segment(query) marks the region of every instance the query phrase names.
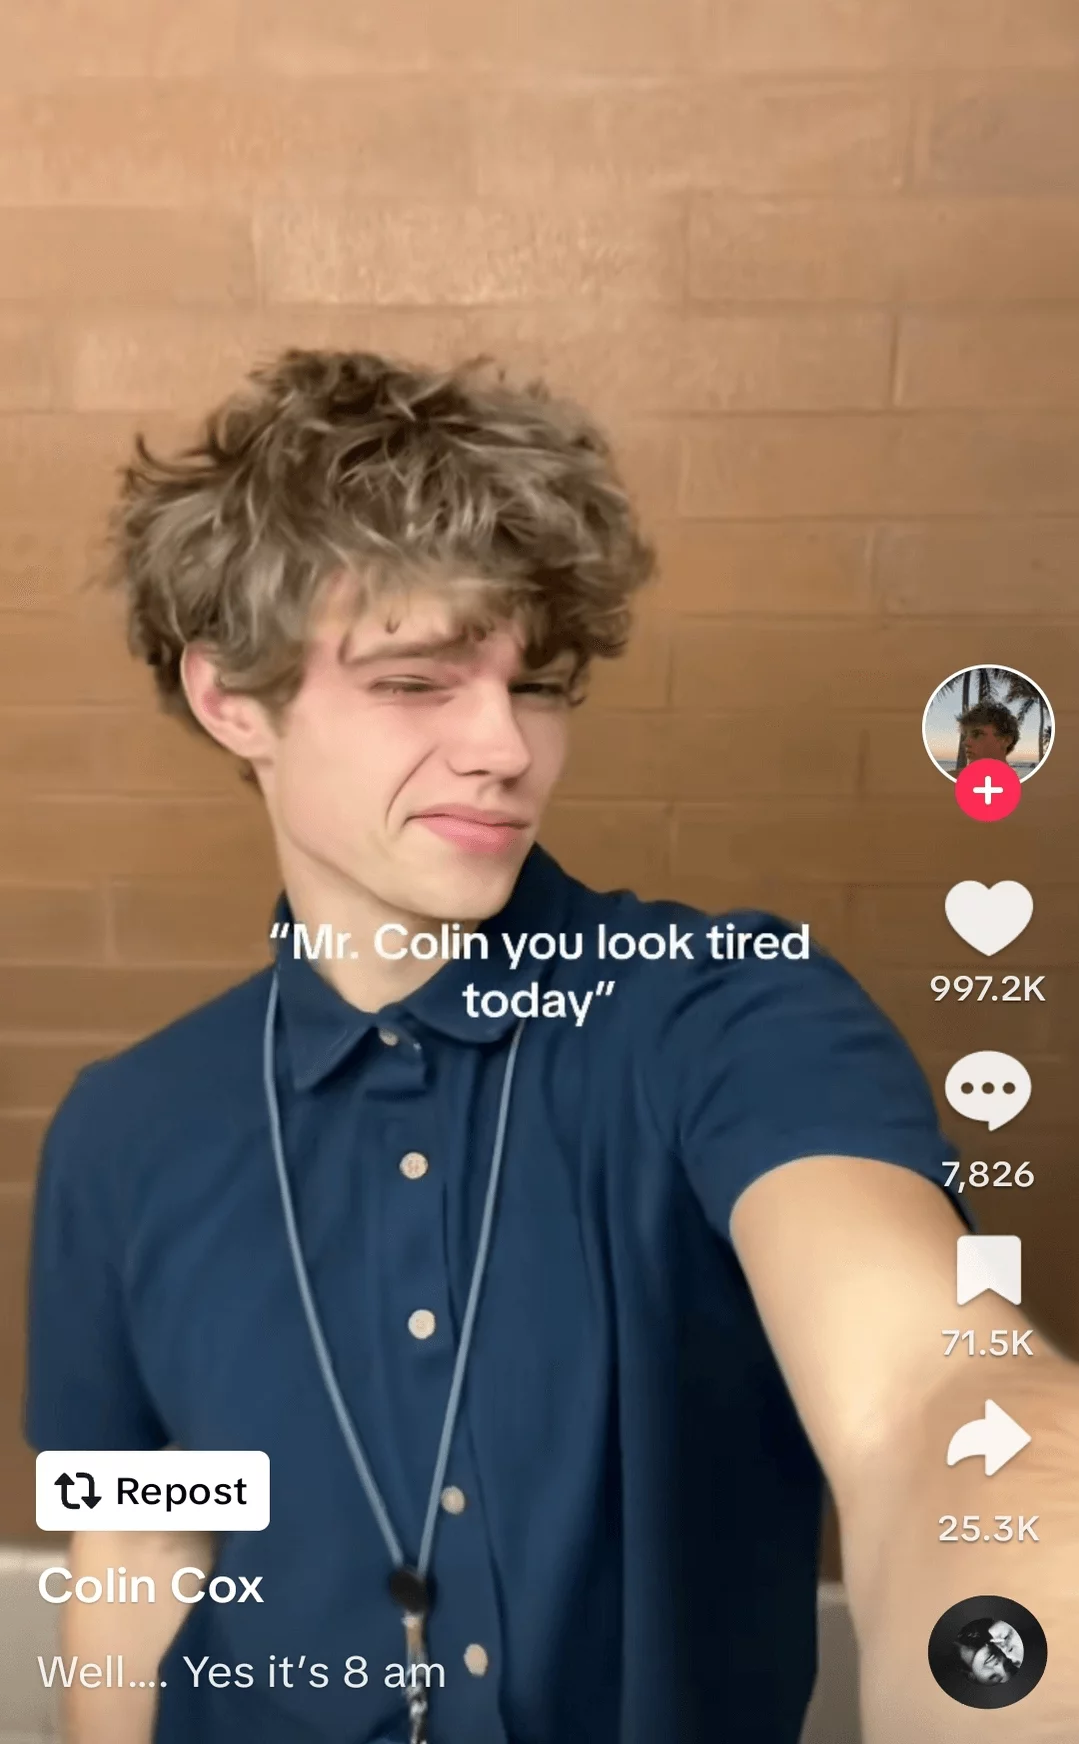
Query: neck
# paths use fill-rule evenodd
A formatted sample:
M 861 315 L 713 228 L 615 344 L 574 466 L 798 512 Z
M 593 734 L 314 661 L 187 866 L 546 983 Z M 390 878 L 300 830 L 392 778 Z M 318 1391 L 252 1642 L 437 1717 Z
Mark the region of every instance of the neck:
M 375 1012 L 406 997 L 439 972 L 444 962 L 439 956 L 426 961 L 407 954 L 397 959 L 379 956 L 373 943 L 378 928 L 392 922 L 403 926 L 409 935 L 419 931 L 437 932 L 445 917 L 431 918 L 388 905 L 367 889 L 339 878 L 331 869 L 282 855 L 280 870 L 296 928 L 305 925 L 312 950 L 322 928 L 330 927 L 330 944 L 310 959 L 311 965 L 347 1002 L 364 1012 Z M 391 945 L 395 950 L 405 941 L 404 934 L 391 934 Z

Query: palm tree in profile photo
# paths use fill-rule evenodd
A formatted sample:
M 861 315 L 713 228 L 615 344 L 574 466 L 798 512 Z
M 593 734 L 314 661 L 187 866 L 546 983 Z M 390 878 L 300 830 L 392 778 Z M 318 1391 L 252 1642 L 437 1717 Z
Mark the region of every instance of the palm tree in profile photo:
M 1021 675 L 1009 672 L 1007 676 L 1009 681 L 1008 688 L 1003 700 L 1007 705 L 1012 707 L 1021 730 L 1024 722 L 1036 706 L 1038 711 L 1037 743 L 1038 747 L 1035 767 L 1043 761 L 1049 749 L 1051 737 L 1045 697 L 1033 683 Z

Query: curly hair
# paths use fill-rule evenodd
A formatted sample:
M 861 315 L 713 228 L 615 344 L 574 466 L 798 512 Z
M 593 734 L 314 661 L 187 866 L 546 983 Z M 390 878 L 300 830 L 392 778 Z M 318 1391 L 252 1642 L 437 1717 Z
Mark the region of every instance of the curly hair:
M 1011 751 L 1018 742 L 1020 735 L 1019 723 L 1015 715 L 1003 704 L 991 701 L 983 701 L 973 705 L 957 717 L 961 730 L 971 725 L 991 728 L 1002 738 L 1008 740 L 1007 751 Z
M 526 665 L 537 669 L 561 654 L 572 654 L 572 683 L 578 690 L 592 660 L 622 653 L 631 627 L 629 596 L 655 572 L 655 550 L 642 534 L 603 433 L 574 401 L 556 398 L 538 379 L 516 388 L 486 353 L 440 371 L 372 353 L 292 349 L 250 372 L 244 384 L 206 417 L 193 443 L 172 457 L 153 454 L 139 432 L 108 522 L 107 558 L 100 579 L 125 594 L 128 646 L 150 666 L 162 708 L 197 727 L 180 679 L 183 648 L 198 641 L 212 653 L 222 688 L 257 698 L 278 719 L 302 683 L 312 612 L 327 583 L 344 575 L 354 584 L 357 613 L 386 596 L 421 587 L 444 596 L 457 629 L 478 637 L 507 619 L 521 624 Z

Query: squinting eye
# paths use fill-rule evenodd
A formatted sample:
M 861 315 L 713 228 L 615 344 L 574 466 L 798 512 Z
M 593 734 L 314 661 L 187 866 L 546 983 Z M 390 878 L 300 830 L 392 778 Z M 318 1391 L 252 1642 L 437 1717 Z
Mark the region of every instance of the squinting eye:
M 405 681 L 393 680 L 375 681 L 370 688 L 375 691 L 405 694 L 420 694 L 432 691 L 435 687 L 427 682 L 411 680 Z

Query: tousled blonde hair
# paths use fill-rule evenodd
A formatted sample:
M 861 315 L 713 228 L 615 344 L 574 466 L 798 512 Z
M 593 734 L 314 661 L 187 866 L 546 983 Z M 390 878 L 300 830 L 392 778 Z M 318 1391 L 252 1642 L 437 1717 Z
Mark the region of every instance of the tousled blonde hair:
M 277 717 L 300 688 L 313 609 L 327 584 L 343 575 L 355 580 L 357 611 L 386 596 L 420 586 L 443 593 L 459 626 L 479 635 L 507 618 L 521 622 L 528 666 L 538 667 L 569 651 L 578 685 L 593 659 L 621 654 L 630 633 L 630 597 L 655 571 L 654 547 L 643 537 L 603 432 L 575 402 L 556 398 L 540 380 L 516 388 L 486 354 L 440 370 L 368 353 L 291 349 L 251 373 L 242 387 L 207 416 L 195 441 L 172 457 L 155 455 L 138 434 L 109 523 L 104 581 L 125 594 L 129 647 L 149 664 L 163 708 L 196 726 L 180 679 L 183 649 L 200 642 L 212 653 L 222 688 L 257 697 Z

